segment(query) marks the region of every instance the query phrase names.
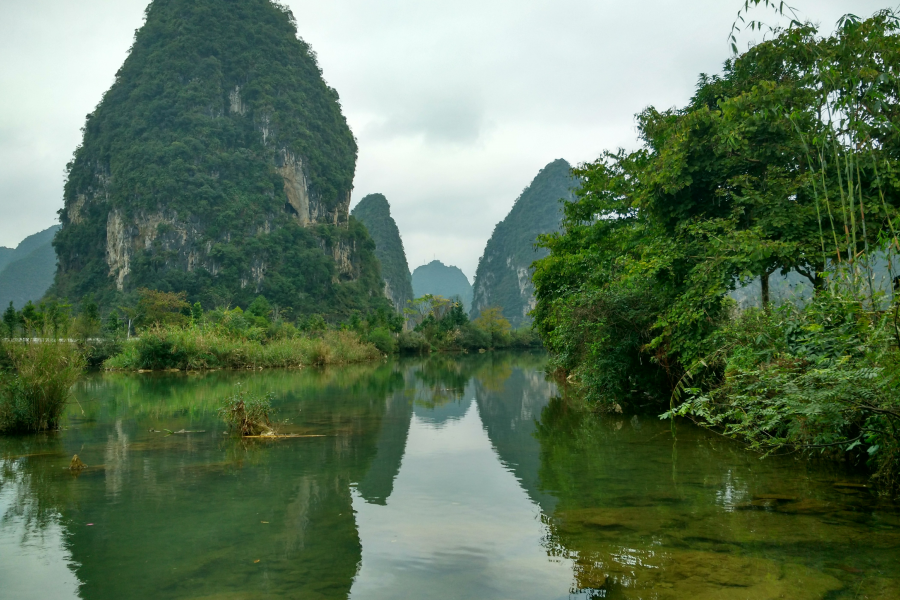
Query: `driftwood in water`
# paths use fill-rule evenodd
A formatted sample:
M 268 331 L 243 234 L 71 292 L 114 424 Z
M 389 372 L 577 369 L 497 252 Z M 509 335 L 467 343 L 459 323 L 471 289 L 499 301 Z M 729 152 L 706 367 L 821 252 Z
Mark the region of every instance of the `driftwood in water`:
M 324 435 L 319 434 L 315 435 L 291 434 L 279 434 L 269 433 L 271 434 L 255 435 L 246 435 L 241 438 L 248 439 L 273 439 L 296 438 L 310 438 L 327 437 Z
M 79 458 L 77 454 L 72 458 L 69 468 L 70 471 L 75 472 L 80 472 L 88 467 L 88 465 L 84 464 Z
M 158 430 L 154 430 L 152 429 L 148 432 L 155 433 L 161 433 L 165 432 L 168 435 L 186 434 L 199 433 L 205 433 L 205 430 L 187 430 L 183 429 L 178 431 L 172 431 L 168 429 Z

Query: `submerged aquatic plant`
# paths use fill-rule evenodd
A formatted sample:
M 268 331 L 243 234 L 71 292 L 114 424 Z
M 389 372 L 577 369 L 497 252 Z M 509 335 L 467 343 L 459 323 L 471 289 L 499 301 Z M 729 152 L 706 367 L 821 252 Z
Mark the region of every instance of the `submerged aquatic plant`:
M 238 433 L 242 436 L 256 436 L 273 433 L 269 415 L 272 410 L 271 404 L 275 394 L 269 393 L 262 397 L 254 397 L 244 390 L 240 390 L 225 400 L 219 412 L 230 430 Z

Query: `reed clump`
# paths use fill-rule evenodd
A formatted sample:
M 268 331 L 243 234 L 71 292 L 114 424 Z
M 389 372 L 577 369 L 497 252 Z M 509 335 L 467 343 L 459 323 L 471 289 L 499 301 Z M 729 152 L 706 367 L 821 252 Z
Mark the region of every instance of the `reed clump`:
M 47 339 L 39 342 L 7 342 L 0 348 L 0 352 L 6 359 L 9 368 L 0 372 L 0 433 L 33 432 L 58 428 L 65 407 L 69 399 L 71 387 L 76 383 L 84 368 L 84 358 L 75 344 L 70 342 Z
M 272 425 L 269 419 L 269 414 L 272 410 L 272 400 L 274 396 L 270 393 L 262 397 L 251 396 L 247 391 L 240 390 L 223 401 L 223 406 L 219 409 L 219 413 L 231 431 L 242 436 L 257 436 L 273 433 Z
M 175 325 L 158 326 L 145 330 L 138 339 L 127 342 L 121 352 L 104 363 L 107 370 L 195 370 L 224 369 L 285 368 L 318 365 L 356 363 L 377 359 L 383 356 L 375 346 L 362 340 L 356 333 L 348 331 L 327 331 L 269 339 L 256 339 L 239 335 L 215 325 L 200 324 L 183 327 Z

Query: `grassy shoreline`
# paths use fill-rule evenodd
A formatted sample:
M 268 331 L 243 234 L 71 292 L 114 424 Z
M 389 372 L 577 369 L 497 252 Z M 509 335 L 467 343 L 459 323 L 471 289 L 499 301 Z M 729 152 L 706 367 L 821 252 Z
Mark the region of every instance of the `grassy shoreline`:
M 103 369 L 110 371 L 153 371 L 166 370 L 197 371 L 219 369 L 291 368 L 372 361 L 384 356 L 373 344 L 363 341 L 356 333 L 347 331 L 324 331 L 319 334 L 288 337 L 262 341 L 233 336 L 216 328 L 200 326 L 184 328 L 173 326 L 162 326 L 147 330 L 138 338 L 125 342 L 121 351 L 103 362 Z
M 0 343 L 0 433 L 21 433 L 57 429 L 70 395 L 71 388 L 80 377 L 84 368 L 84 356 L 76 344 L 63 340 L 49 340 L 42 342 Z

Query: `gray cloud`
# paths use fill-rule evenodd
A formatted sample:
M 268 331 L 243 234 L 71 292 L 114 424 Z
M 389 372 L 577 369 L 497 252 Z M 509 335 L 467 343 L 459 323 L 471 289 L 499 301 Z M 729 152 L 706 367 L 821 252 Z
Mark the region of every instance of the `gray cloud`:
M 383 121 L 370 123 L 360 134 L 373 140 L 384 141 L 396 137 L 421 137 L 424 143 L 437 145 L 445 143 L 467 145 L 477 142 L 481 136 L 486 125 L 483 105 L 477 100 L 469 97 L 455 89 L 448 89 L 443 93 L 416 96 L 413 103 L 408 99 L 400 106 L 388 113 Z
M 297 18 L 300 35 L 314 47 L 328 83 L 337 89 L 361 149 L 353 199 L 382 191 L 391 203 L 413 268 L 436 257 L 460 267 L 471 277 L 492 228 L 506 214 L 521 191 L 547 162 L 562 157 L 574 163 L 593 159 L 604 149 L 637 144 L 633 115 L 649 105 L 667 107 L 683 104 L 690 96 L 700 72 L 717 72 L 729 54 L 726 37 L 742 0 L 648 0 L 626 3 L 610 0 L 457 0 L 451 3 L 429 3 L 418 0 L 286 0 Z M 0 0 L 0 203 L 0 245 L 13 245 L 29 234 L 52 224 L 61 205 L 64 168 L 78 143 L 84 119 L 111 84 L 142 21 L 147 0 Z M 829 29 L 844 12 L 868 15 L 888 4 L 883 0 L 797 0 L 797 7 Z

